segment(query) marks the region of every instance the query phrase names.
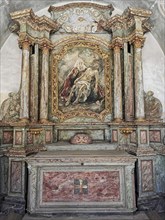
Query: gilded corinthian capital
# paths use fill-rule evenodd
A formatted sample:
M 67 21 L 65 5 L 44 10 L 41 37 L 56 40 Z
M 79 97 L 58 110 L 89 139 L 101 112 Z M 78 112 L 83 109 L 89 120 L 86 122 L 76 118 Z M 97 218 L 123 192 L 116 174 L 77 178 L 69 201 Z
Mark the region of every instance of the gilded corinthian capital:
M 115 53 L 120 52 L 120 50 L 123 46 L 123 40 L 120 38 L 115 38 L 112 42 L 110 46 L 113 50 L 114 48 L 114 52 L 117 52 Z
M 131 42 L 134 44 L 135 48 L 142 48 L 144 44 L 145 40 L 145 38 L 143 37 L 134 37 Z

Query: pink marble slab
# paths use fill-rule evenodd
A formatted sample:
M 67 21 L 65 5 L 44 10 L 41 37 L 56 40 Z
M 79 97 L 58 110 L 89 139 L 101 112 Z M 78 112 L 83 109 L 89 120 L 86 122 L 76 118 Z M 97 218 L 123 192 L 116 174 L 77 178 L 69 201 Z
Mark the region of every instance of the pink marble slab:
M 13 131 L 3 131 L 3 144 L 12 144 L 13 142 Z
M 159 143 L 161 142 L 161 131 L 159 130 L 151 130 L 153 131 L 149 131 L 149 136 L 150 142 L 154 142 Z
M 45 142 L 47 143 L 51 143 L 52 135 L 50 130 L 47 130 L 45 133 Z
M 23 142 L 22 137 L 22 131 L 16 131 L 15 134 L 15 144 L 18 145 L 22 145 L 22 140 Z
M 118 132 L 115 128 L 115 130 L 112 130 L 112 142 L 117 142 L 118 140 Z
M 133 131 L 130 135 L 130 143 L 136 143 L 137 141 L 136 131 Z
M 33 134 L 31 132 L 27 132 L 27 144 L 33 144 Z
M 42 202 L 97 202 L 120 201 L 120 180 L 119 171 L 95 171 L 91 172 L 43 172 L 43 185 L 42 198 Z
M 142 190 L 143 192 L 152 191 L 154 190 L 153 179 L 153 161 L 151 160 L 142 160 L 141 163 L 141 174 L 142 186 Z
M 11 189 L 10 188 L 11 192 L 17 192 L 21 193 L 22 189 L 22 162 L 20 161 L 12 161 L 11 164 L 11 185 L 10 183 Z
M 140 133 L 140 143 L 143 144 L 147 144 L 147 131 L 145 130 L 141 130 Z

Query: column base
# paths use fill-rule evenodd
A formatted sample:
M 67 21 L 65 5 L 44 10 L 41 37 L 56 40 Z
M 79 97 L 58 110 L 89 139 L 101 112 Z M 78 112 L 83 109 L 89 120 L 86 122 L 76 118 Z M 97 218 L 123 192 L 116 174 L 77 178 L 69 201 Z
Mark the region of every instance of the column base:
M 20 118 L 19 122 L 23 124 L 28 124 L 29 123 L 29 119 L 27 118 Z
M 31 118 L 30 123 L 35 124 L 38 122 L 38 118 L 37 120 L 32 119 Z
M 136 119 L 133 117 L 126 117 L 125 120 L 127 122 L 132 122 Z
M 116 118 L 112 121 L 118 123 L 124 122 L 123 121 L 123 119 L 119 118 Z
M 138 122 L 145 122 L 147 120 L 144 118 L 136 118 L 135 121 Z
M 42 124 L 48 124 L 51 123 L 47 120 L 49 119 L 40 119 L 39 123 L 40 122 Z

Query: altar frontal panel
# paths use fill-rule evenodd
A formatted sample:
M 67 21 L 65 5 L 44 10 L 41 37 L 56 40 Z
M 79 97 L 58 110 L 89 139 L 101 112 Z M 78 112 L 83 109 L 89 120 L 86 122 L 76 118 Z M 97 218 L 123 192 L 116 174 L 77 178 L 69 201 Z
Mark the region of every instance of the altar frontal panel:
M 134 193 L 134 158 L 122 157 L 119 164 L 119 159 L 114 156 L 100 158 L 96 156 L 90 158 L 85 156 L 79 157 L 75 155 L 64 155 L 64 158 L 58 157 L 52 154 L 52 157 L 48 159 L 42 153 L 35 158 L 29 158 L 28 165 L 30 174 L 29 179 L 31 183 L 28 190 L 29 193 L 28 198 L 28 211 L 31 213 L 56 213 L 87 212 L 94 213 L 101 212 L 133 212 L 136 208 Z
M 56 172 L 50 171 L 52 172 L 43 172 L 42 191 L 42 203 L 59 202 L 75 202 L 73 201 L 82 202 L 89 202 L 93 201 L 98 202 L 96 201 L 102 202 L 111 201 L 111 202 L 115 201 L 119 202 L 121 198 L 120 193 L 120 176 L 119 171 L 104 171 L 82 172 Z
M 125 191 L 124 187 L 125 183 L 124 171 L 123 167 L 114 166 L 116 167 L 109 166 L 107 167 L 98 166 L 94 167 L 84 166 L 83 163 L 81 167 L 71 167 L 73 166 L 65 167 L 45 167 L 38 169 L 38 174 L 37 189 L 36 193 L 38 194 L 37 207 L 36 205 L 37 210 L 42 211 L 46 209 L 52 212 L 55 209 L 62 208 L 62 207 L 66 210 L 74 209 L 78 206 L 83 209 L 86 205 L 90 209 L 96 209 L 97 206 L 108 208 L 125 207 L 126 203 L 125 198 Z

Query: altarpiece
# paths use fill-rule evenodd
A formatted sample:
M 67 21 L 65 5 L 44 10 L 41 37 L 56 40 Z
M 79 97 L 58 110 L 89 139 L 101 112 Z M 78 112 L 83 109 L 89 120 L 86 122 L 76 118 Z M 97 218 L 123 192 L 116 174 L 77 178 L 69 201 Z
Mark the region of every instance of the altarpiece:
M 27 202 L 27 211 L 32 214 L 46 213 L 77 212 L 134 212 L 138 207 L 142 207 L 147 198 L 156 198 L 155 178 L 155 152 L 151 146 L 153 142 L 157 146 L 162 145 L 164 128 L 161 119 L 161 103 L 153 97 L 152 92 L 145 94 L 143 87 L 142 48 L 145 41 L 145 33 L 149 32 L 151 27 L 149 20 L 152 11 L 141 9 L 127 8 L 122 15 L 113 15 L 113 5 L 104 5 L 87 3 L 72 3 L 61 6 L 49 6 L 50 17 L 35 15 L 32 9 L 28 9 L 11 13 L 12 22 L 11 30 L 17 33 L 19 46 L 22 50 L 22 73 L 20 90 L 11 97 L 12 111 L 8 108 L 3 120 L 2 143 L 9 147 L 6 154 L 9 159 L 9 165 L 7 197 L 4 204 L 4 209 L 15 200 L 19 201 L 14 209 L 25 211 L 25 202 Z

